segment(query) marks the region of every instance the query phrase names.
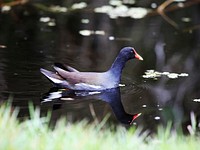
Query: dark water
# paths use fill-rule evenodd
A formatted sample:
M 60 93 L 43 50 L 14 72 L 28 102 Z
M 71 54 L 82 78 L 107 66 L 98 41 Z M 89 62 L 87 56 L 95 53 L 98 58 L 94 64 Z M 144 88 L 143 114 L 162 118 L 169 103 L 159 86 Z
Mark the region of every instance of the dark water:
M 13 106 L 20 107 L 19 117 L 22 118 L 28 116 L 28 104 L 31 100 L 35 106 L 40 106 L 42 113 L 52 110 L 52 120 L 56 120 L 61 116 L 66 116 L 69 121 L 78 121 L 84 119 L 91 121 L 100 121 L 108 114 L 110 114 L 108 121 L 116 124 L 120 124 L 127 114 L 132 114 L 143 113 L 140 117 L 136 119 L 134 123 L 147 129 L 154 130 L 159 123 L 166 124 L 169 120 L 173 121 L 175 127 L 183 126 L 185 128 L 190 122 L 190 112 L 194 112 L 198 119 L 200 115 L 200 102 L 199 104 L 200 93 L 200 28 L 199 30 L 200 18 L 199 5 L 197 4 L 181 9 L 177 9 L 166 14 L 178 24 L 178 29 L 175 28 L 157 14 L 149 15 L 140 19 L 134 19 L 130 17 L 120 17 L 113 19 L 104 13 L 94 13 L 94 8 L 102 6 L 108 3 L 102 1 L 101 4 L 94 2 L 87 2 L 87 7 L 82 9 L 75 10 L 71 10 L 66 13 L 53 12 L 49 11 L 49 7 L 44 8 L 38 7 L 37 3 L 32 2 L 25 5 L 13 7 L 10 11 L 0 14 L 0 78 L 0 97 L 1 101 L 7 101 L 9 95 L 13 97 Z M 108 69 L 121 48 L 126 46 L 133 46 L 144 59 L 144 61 L 131 60 L 127 63 L 122 75 L 122 86 L 117 91 L 106 94 L 100 94 L 89 96 L 72 96 L 73 99 L 59 98 L 52 99 L 52 101 L 41 103 L 45 94 L 49 91 L 52 86 L 46 78 L 39 71 L 40 67 L 52 70 L 53 62 L 61 62 L 72 66 L 81 71 L 104 71 Z M 152 69 L 161 73 L 166 72 L 179 74 L 184 73 L 183 75 L 173 79 L 166 75 L 154 78 L 145 78 L 145 71 Z M 128 7 L 142 7 L 151 8 L 153 2 L 148 4 L 141 2 L 134 4 L 128 4 Z M 57 2 L 57 4 L 69 7 L 73 4 L 67 3 Z M 44 4 L 44 6 L 50 6 L 50 4 Z M 116 104 L 111 103 L 112 100 Z M 89 30 L 85 32 L 82 30 Z

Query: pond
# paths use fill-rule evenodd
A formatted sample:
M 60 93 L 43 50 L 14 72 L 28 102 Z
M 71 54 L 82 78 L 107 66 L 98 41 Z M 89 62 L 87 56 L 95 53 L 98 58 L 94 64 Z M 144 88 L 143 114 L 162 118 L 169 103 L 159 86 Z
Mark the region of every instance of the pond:
M 132 122 L 134 126 L 140 126 L 151 131 L 155 130 L 158 124 L 166 124 L 171 120 L 176 128 L 183 126 L 185 130 L 190 122 L 190 113 L 194 112 L 198 119 L 200 115 L 200 41 L 200 15 L 198 3 L 190 3 L 183 1 L 176 1 L 167 8 L 169 8 L 165 16 L 159 15 L 156 10 L 162 3 L 138 1 L 111 1 L 109 3 L 105 1 L 99 2 L 90 1 L 80 2 L 51 2 L 47 3 L 37 2 L 29 2 L 10 7 L 9 5 L 2 6 L 0 17 L 1 22 L 0 31 L 0 98 L 2 102 L 12 99 L 12 105 L 20 108 L 19 118 L 29 117 L 28 108 L 29 103 L 32 102 L 35 106 L 39 106 L 43 115 L 50 110 L 52 111 L 52 121 L 54 122 L 62 116 L 65 116 L 69 121 L 76 122 L 85 119 L 89 121 L 101 122 L 104 118 L 108 118 L 107 122 L 112 124 L 129 126 L 129 123 L 125 123 L 128 116 L 142 113 L 139 117 Z M 120 87 L 114 90 L 98 93 L 72 93 L 65 89 L 52 88 L 52 84 L 40 73 L 40 68 L 44 68 L 53 71 L 52 65 L 56 62 L 63 63 L 73 67 L 80 71 L 100 72 L 105 71 L 109 68 L 119 52 L 124 46 L 132 46 L 143 57 L 144 61 L 132 60 L 127 62 L 122 74 Z M 182 4 L 184 7 L 177 7 Z

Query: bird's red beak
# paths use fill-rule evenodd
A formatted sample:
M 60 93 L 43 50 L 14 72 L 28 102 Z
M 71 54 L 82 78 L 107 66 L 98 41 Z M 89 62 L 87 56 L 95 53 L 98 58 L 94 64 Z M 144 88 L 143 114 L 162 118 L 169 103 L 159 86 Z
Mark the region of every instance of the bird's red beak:
M 143 59 L 133 48 L 133 50 L 135 54 L 135 58 L 139 60 L 143 60 Z
M 132 125 L 134 120 L 139 117 L 142 113 L 138 113 L 138 114 L 133 115 L 132 122 L 131 120 L 130 125 Z

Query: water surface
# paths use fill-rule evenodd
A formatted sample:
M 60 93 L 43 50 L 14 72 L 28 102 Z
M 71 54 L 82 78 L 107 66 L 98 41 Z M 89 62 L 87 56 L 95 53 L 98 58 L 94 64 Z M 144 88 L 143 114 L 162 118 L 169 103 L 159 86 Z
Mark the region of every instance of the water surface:
M 1 24 L 0 29 L 0 66 L 0 95 L 1 101 L 7 101 L 9 97 L 13 98 L 13 106 L 20 106 L 19 118 L 28 117 L 28 103 L 31 102 L 35 105 L 40 107 L 42 112 L 47 112 L 47 110 L 52 110 L 52 120 L 56 120 L 61 116 L 66 116 L 69 121 L 79 121 L 83 119 L 101 121 L 106 115 L 110 114 L 108 121 L 117 124 L 122 124 L 111 104 L 106 100 L 97 96 L 72 97 L 72 99 L 62 99 L 58 98 L 48 102 L 42 103 L 44 95 L 51 89 L 52 85 L 39 71 L 40 67 L 52 70 L 53 62 L 61 62 L 72 66 L 81 71 L 105 71 L 110 67 L 116 56 L 121 48 L 127 46 L 133 46 L 144 59 L 144 61 L 130 60 L 126 65 L 123 71 L 121 83 L 126 86 L 120 87 L 120 109 L 129 114 L 143 113 L 140 117 L 135 120 L 134 125 L 140 125 L 147 129 L 154 130 L 159 123 L 165 124 L 171 120 L 176 127 L 189 124 L 190 112 L 194 112 L 199 118 L 200 112 L 199 113 L 200 104 L 198 100 L 200 97 L 200 70 L 199 66 L 200 54 L 200 31 L 198 27 L 200 18 L 199 8 L 198 4 L 182 9 L 169 12 L 168 15 L 180 26 L 177 30 L 157 14 L 135 19 L 130 16 L 121 16 L 114 18 L 106 13 L 100 13 L 94 12 L 95 8 L 107 5 L 106 1 L 99 4 L 95 2 L 87 2 L 85 7 L 79 9 L 61 13 L 48 11 L 50 4 L 44 4 L 48 9 L 42 9 L 38 7 L 38 3 L 32 3 L 20 6 L 15 6 L 11 10 L 0 15 Z M 138 7 L 143 7 L 152 10 L 152 4 L 139 3 L 137 4 L 126 4 L 127 8 Z M 146 77 L 144 75 L 147 70 L 157 71 L 163 75 Z M 69 3 L 65 4 L 59 3 L 55 5 L 64 6 L 70 9 L 73 4 Z M 181 77 L 181 73 L 186 74 Z

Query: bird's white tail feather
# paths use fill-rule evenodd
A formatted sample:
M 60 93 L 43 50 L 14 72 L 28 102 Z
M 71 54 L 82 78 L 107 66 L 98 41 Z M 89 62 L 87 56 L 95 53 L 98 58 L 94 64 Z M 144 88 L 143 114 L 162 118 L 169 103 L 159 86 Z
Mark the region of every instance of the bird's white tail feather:
M 40 70 L 42 74 L 43 74 L 51 81 L 56 84 L 62 84 L 63 82 L 62 78 L 61 80 L 60 78 L 56 73 L 46 70 L 42 68 Z

